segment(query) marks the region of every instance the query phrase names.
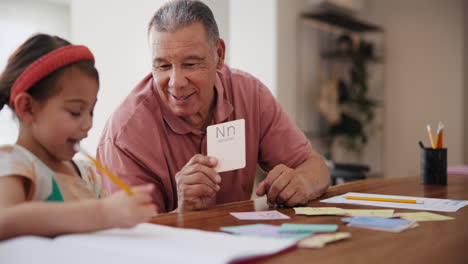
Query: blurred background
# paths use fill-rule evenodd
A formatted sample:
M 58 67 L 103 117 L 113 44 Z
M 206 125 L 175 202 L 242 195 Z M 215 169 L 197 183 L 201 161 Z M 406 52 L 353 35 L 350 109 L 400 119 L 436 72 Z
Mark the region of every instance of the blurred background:
M 410 0 L 205 0 L 216 16 L 221 36 L 227 42 L 227 62 L 230 66 L 250 72 L 267 85 L 294 122 L 304 131 L 315 149 L 337 165 L 335 172 L 335 184 L 358 177 L 390 177 L 419 174 L 419 139 L 429 146 L 426 124 L 430 124 L 435 132 L 439 120 L 445 124 L 444 146 L 448 148 L 448 167 L 468 163 L 468 87 L 468 1 Z M 102 130 L 109 116 L 128 93 L 151 69 L 147 38 L 147 25 L 152 15 L 166 1 L 160 0 L 24 0 L 0 0 L 0 71 L 4 68 L 9 55 L 30 35 L 39 32 L 57 35 L 77 44 L 87 45 L 95 55 L 101 81 L 93 128 L 82 145 L 91 152 L 95 151 Z M 14 143 L 17 135 L 17 124 L 6 106 L 0 113 L 0 144 Z

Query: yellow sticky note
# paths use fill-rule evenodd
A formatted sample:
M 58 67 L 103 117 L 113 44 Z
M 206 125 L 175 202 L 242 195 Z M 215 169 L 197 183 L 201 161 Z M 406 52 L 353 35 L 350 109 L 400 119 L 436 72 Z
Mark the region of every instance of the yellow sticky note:
M 392 209 L 379 209 L 375 210 L 361 209 L 349 209 L 351 210 L 346 210 L 346 215 L 353 216 L 367 216 L 384 217 L 388 218 L 393 216 L 394 210 Z
M 334 207 L 296 207 L 298 208 L 294 208 L 296 215 L 344 215 L 346 211 L 340 208 Z
M 303 248 L 322 248 L 328 243 L 344 239 L 351 237 L 351 233 L 347 232 L 335 232 L 337 233 L 329 234 L 320 234 L 312 236 L 313 237 L 306 238 L 298 242 L 298 247 Z
M 444 216 L 446 215 L 441 215 L 433 213 L 425 212 L 418 212 L 414 213 L 399 213 L 400 218 L 406 219 L 407 220 L 420 222 L 423 221 L 434 221 L 453 220 L 454 218 L 455 217 Z

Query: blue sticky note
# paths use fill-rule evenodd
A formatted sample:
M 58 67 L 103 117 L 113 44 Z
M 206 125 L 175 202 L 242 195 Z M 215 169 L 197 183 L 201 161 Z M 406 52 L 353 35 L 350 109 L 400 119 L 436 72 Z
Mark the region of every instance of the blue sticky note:
M 282 224 L 280 228 L 279 229 L 280 232 L 314 232 L 312 233 L 319 232 L 336 232 L 338 228 L 338 225 L 334 224 Z
M 245 235 L 261 237 L 270 237 L 291 239 L 298 240 L 308 236 L 312 234 L 312 232 L 305 232 L 301 233 L 293 232 L 280 232 L 279 229 L 280 227 L 275 225 L 261 224 L 253 224 L 251 225 L 245 225 L 235 226 L 221 227 L 220 230 L 226 232 L 242 235 Z
M 389 228 L 393 228 L 400 225 L 408 224 L 410 221 L 402 219 L 393 219 L 380 217 L 362 216 L 358 216 L 354 217 L 350 217 L 341 219 L 342 221 L 357 225 L 363 225 L 376 227 Z

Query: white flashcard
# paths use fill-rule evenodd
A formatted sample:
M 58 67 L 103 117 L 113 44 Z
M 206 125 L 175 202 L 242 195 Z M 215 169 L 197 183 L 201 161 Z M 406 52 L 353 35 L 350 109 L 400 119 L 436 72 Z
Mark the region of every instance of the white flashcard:
M 207 127 L 207 155 L 218 159 L 218 164 L 216 168 L 216 172 L 221 172 L 239 169 L 245 167 L 246 163 L 245 136 L 245 119 L 241 119 L 210 126 Z

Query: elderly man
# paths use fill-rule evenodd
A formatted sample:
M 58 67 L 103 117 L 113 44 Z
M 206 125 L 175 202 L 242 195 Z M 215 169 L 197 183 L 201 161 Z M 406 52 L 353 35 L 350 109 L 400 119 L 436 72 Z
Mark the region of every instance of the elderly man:
M 157 11 L 149 24 L 148 35 L 152 56 L 152 72 L 145 77 L 127 97 L 110 118 L 104 130 L 98 149 L 98 158 L 130 185 L 153 183 L 156 187 L 152 198 L 160 213 L 178 210 L 196 210 L 208 208 L 217 204 L 247 200 L 251 197 L 257 163 L 269 173 L 255 191 L 258 196 L 266 195 L 270 204 L 290 206 L 306 203 L 324 193 L 329 185 L 330 179 L 328 170 L 321 156 L 313 150 L 304 135 L 290 120 L 266 87 L 257 79 L 244 72 L 230 68 L 224 64 L 225 42 L 220 38 L 216 22 L 210 9 L 202 1 L 169 1 Z M 207 126 L 245 118 L 246 166 L 242 169 L 218 173 L 215 169 L 217 162 L 216 158 L 207 156 Z M 104 178 L 104 187 L 111 192 L 119 188 Z

